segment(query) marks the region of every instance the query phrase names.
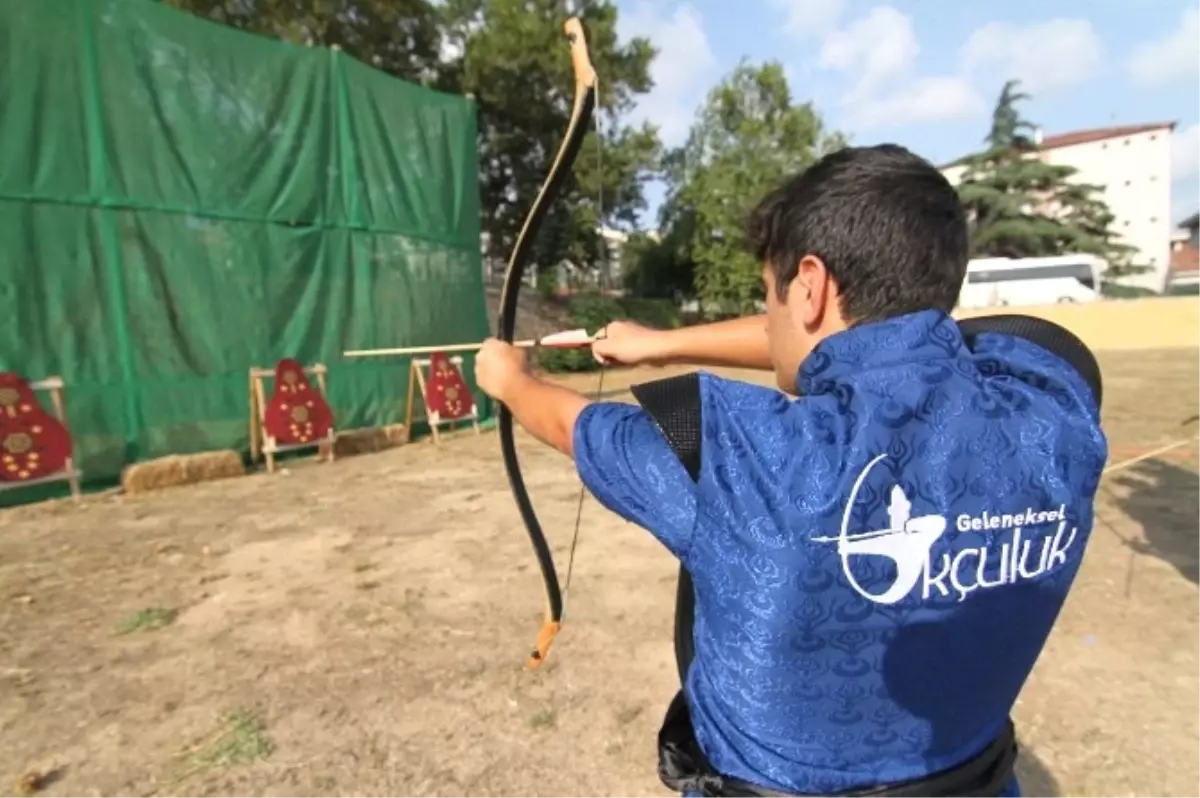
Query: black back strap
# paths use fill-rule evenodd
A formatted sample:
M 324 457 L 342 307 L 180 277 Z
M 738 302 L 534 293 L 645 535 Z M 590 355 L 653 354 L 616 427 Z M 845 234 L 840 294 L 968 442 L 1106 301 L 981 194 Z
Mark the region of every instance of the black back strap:
M 997 333 L 1022 338 L 1058 356 L 1075 370 L 1091 390 L 1097 407 L 1101 407 L 1102 393 L 1102 383 L 1099 365 L 1094 355 L 1082 340 L 1065 328 L 1052 322 L 1035 317 L 1015 314 L 1002 314 L 965 319 L 958 322 L 959 329 L 968 347 L 974 349 L 975 339 L 981 333 Z
M 702 461 L 702 424 L 699 373 L 692 373 L 632 386 L 631 391 L 641 406 L 655 422 L 689 475 L 696 482 L 699 478 Z M 973 349 L 977 335 L 984 333 L 997 333 L 1022 338 L 1056 355 L 1076 370 L 1091 390 L 1098 408 L 1101 404 L 1102 388 L 1100 369 L 1095 357 L 1083 341 L 1061 326 L 1039 318 L 1014 314 L 1004 314 L 971 318 L 959 321 L 958 326 L 968 347 Z M 677 587 L 674 639 L 677 667 L 681 682 L 685 684 L 687 673 L 694 655 L 693 631 L 695 599 L 692 578 L 681 564 Z
M 651 416 L 678 458 L 693 481 L 699 480 L 701 461 L 701 404 L 699 373 L 690 373 L 684 375 L 632 386 L 630 390 L 643 409 Z
M 635 398 L 656 424 L 693 481 L 698 481 L 701 467 L 701 404 L 699 376 L 696 372 L 653 382 L 632 386 L 631 390 Z M 677 588 L 674 636 L 676 660 L 681 684 L 685 682 L 687 672 L 694 655 L 693 641 L 694 599 L 692 580 L 686 568 L 681 563 Z

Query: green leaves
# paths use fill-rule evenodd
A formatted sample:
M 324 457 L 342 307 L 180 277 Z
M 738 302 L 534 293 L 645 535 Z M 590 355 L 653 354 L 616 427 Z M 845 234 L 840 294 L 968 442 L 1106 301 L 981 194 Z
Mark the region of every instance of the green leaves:
M 170 4 L 234 27 L 300 44 L 337 45 L 350 55 L 396 77 L 452 93 L 473 95 L 478 107 L 481 219 L 489 256 L 504 261 L 566 131 L 574 93 L 574 77 L 562 24 L 575 13 L 585 21 L 593 63 L 599 75 L 597 126 L 586 138 L 573 170 L 536 243 L 535 260 L 547 269 L 567 259 L 579 264 L 599 262 L 604 256 L 598 226 L 633 223 L 645 204 L 643 186 L 662 154 L 657 132 L 653 125 L 631 126 L 620 121 L 652 84 L 648 71 L 657 51 L 644 37 L 617 43 L 617 7 L 609 0 L 227 0 L 165 0 Z
M 593 64 L 599 74 L 597 125 L 584 141 L 572 174 L 546 224 L 556 235 L 542 237 L 535 254 L 539 263 L 549 266 L 567 259 L 579 264 L 600 261 L 602 244 L 596 230 L 601 224 L 632 223 L 645 205 L 641 185 L 658 160 L 660 147 L 656 131 L 650 126 L 632 127 L 620 123 L 620 115 L 632 108 L 637 95 L 650 90 L 649 66 L 656 52 L 645 38 L 618 45 L 616 6 L 606 0 L 571 3 L 561 0 L 473 0 L 448 3 L 444 22 L 449 37 L 458 44 L 462 54 L 448 69 L 443 89 L 472 94 L 479 104 L 481 195 L 489 254 L 501 260 L 508 252 L 557 150 L 570 116 L 574 85 L 571 63 L 562 29 L 563 23 L 576 9 L 585 22 Z
M 772 61 L 757 67 L 743 61 L 719 84 L 710 91 L 683 146 L 665 158 L 666 174 L 670 187 L 661 219 L 678 269 L 694 269 L 694 288 L 704 308 L 714 314 L 751 312 L 762 297 L 761 266 L 745 251 L 743 229 L 747 214 L 758 200 L 785 178 L 809 166 L 822 155 L 845 145 L 844 136 L 828 133 L 811 104 L 793 104 L 790 88 L 781 65 Z
M 989 149 L 959 160 L 967 169 L 957 191 L 971 218 L 972 255 L 978 257 L 1034 257 L 1076 253 L 1097 254 L 1111 264 L 1106 275 L 1109 279 L 1145 270 L 1129 261 L 1134 249 L 1122 243 L 1112 227 L 1114 217 L 1103 200 L 1103 187 L 1084 184 L 1075 179 L 1077 171 L 1074 167 L 1045 163 L 1029 135 L 1036 127 L 1022 117 L 1015 105 L 1029 96 L 1017 90 L 1017 81 L 1006 82 L 993 115 L 993 124 L 985 140 Z
M 438 63 L 441 38 L 435 6 L 427 0 L 245 0 L 164 0 L 168 4 L 232 27 L 302 45 L 328 46 L 336 45 L 353 57 L 397 77 L 415 82 L 429 82 Z

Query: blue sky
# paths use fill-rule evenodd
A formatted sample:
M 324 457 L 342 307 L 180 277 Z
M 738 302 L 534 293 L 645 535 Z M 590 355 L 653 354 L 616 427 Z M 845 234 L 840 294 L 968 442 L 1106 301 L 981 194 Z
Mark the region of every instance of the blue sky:
M 636 116 L 658 123 L 667 144 L 679 144 L 706 92 L 744 56 L 755 62 L 771 59 L 784 63 L 796 101 L 812 100 L 828 125 L 850 134 L 855 144 L 898 142 L 939 164 L 979 148 L 997 95 L 1006 78 L 1017 77 L 1032 96 L 1023 113 L 1048 135 L 1109 125 L 1175 121 L 1171 215 L 1176 222 L 1196 210 L 1200 202 L 1198 122 L 1200 118 L 1200 13 L 1195 2 L 1176 0 L 1011 0 L 1003 4 L 944 0 L 619 0 L 622 36 L 647 35 L 661 51 L 652 69 L 656 89 L 640 103 Z M 655 189 L 649 198 L 655 206 L 662 193 Z

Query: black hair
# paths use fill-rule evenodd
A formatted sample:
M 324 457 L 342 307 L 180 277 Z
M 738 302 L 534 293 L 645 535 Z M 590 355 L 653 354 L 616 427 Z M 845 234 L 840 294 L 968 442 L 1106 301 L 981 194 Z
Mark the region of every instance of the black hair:
M 965 211 L 952 185 L 932 164 L 896 144 L 841 149 L 826 156 L 764 197 L 750 215 L 746 239 L 753 256 L 773 270 L 780 299 L 784 299 L 802 258 L 808 254 L 822 259 L 843 296 L 842 312 L 852 324 L 873 321 L 931 308 L 949 313 L 957 302 L 967 268 L 969 236 Z

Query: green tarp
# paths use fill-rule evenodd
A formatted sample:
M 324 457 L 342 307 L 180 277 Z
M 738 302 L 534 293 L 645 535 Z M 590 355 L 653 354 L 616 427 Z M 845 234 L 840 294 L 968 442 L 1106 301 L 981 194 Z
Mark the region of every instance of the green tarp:
M 471 101 L 396 80 L 335 51 L 292 46 L 235 31 L 145 0 L 0 0 L 0 368 L 35 379 L 58 374 L 65 380 L 68 418 L 86 480 L 111 481 L 128 462 L 169 454 L 228 448 L 248 451 L 248 369 L 289 357 L 330 366 L 330 400 L 340 429 L 377 425 L 401 419 L 409 365 L 403 359 L 342 361 L 343 349 L 479 341 L 487 329 L 481 267 L 475 109 Z

